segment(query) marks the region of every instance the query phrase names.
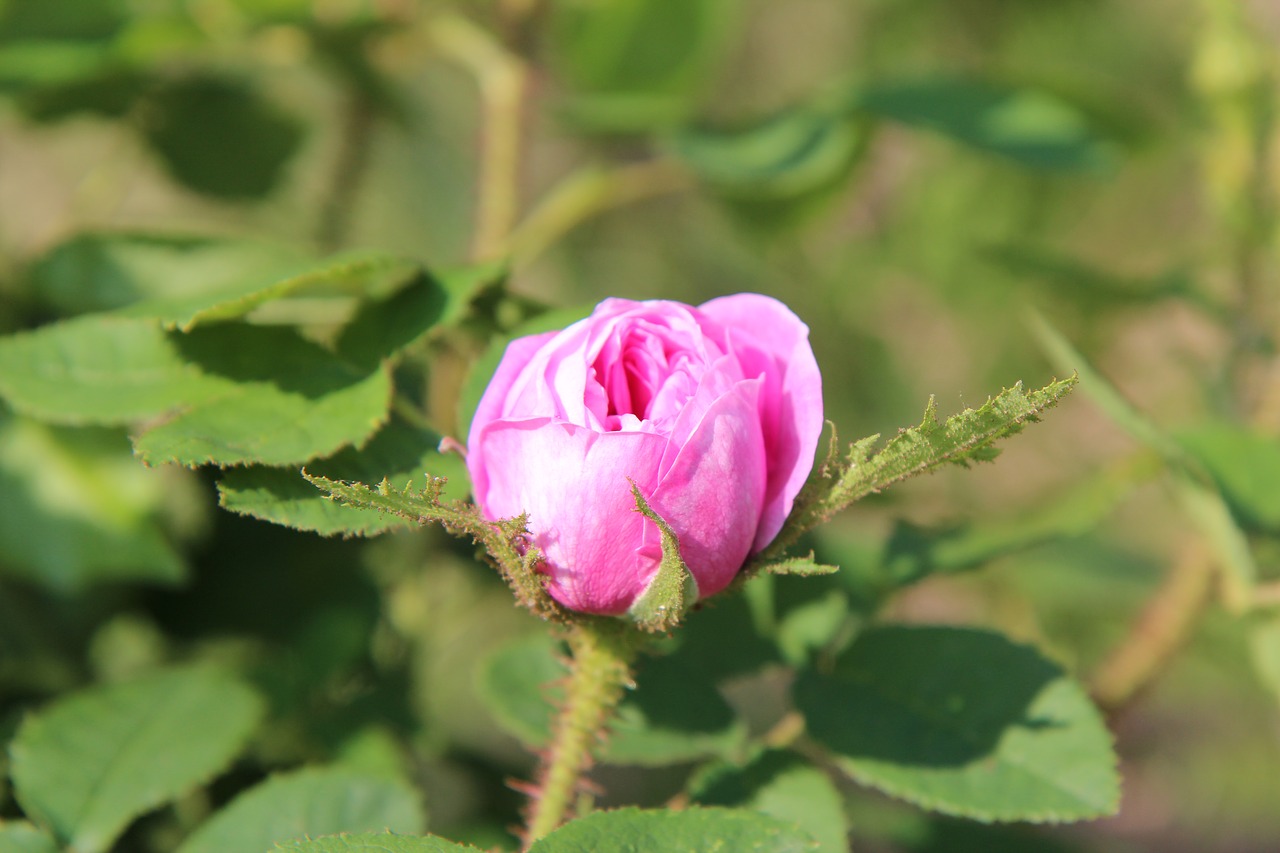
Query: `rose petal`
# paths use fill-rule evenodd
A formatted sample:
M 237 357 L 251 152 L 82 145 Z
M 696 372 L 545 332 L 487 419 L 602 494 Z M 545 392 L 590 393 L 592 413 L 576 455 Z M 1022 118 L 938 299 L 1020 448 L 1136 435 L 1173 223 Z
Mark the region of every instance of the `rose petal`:
M 679 541 L 682 556 L 696 580 L 700 598 L 717 593 L 730 583 L 750 552 L 765 496 L 767 469 L 764 442 L 758 417 L 760 378 L 741 381 L 707 407 L 655 491 L 648 499 L 652 508 L 670 524 Z
M 574 610 L 613 615 L 625 612 L 655 573 L 661 548 L 645 547 L 645 525 L 652 525 L 636 512 L 628 477 L 647 494 L 653 490 L 667 439 L 647 432 L 597 432 L 575 425 L 538 419 L 516 422 L 499 421 L 482 428 L 475 440 L 484 458 L 502 463 L 489 463 L 483 492 L 477 485 L 476 500 L 488 518 L 512 517 L 527 511 L 532 542 L 543 552 L 551 580 L 548 589 L 557 600 Z
M 808 339 L 809 329 L 786 305 L 767 296 L 745 293 L 713 299 L 698 308 L 722 328 L 726 346 L 737 355 L 746 377 L 764 376 L 765 383 L 761 391 L 761 415 L 769 472 L 763 512 L 752 551 L 761 550 L 777 535 L 792 508 L 794 500 L 808 476 L 824 423 L 821 376 Z

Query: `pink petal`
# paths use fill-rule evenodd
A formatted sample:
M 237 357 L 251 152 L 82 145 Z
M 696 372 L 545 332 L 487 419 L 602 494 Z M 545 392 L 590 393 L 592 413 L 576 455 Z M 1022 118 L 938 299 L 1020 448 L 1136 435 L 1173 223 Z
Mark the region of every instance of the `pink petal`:
M 551 579 L 548 590 L 558 601 L 575 610 L 606 614 L 622 614 L 652 579 L 661 552 L 656 532 L 646 538 L 645 527 L 653 525 L 636 512 L 628 477 L 647 494 L 656 485 L 658 468 L 667 440 L 645 431 L 600 433 L 576 425 L 537 419 L 517 422 L 498 422 L 485 426 L 473 440 L 489 463 L 484 489 L 476 487 L 476 500 L 488 518 L 512 517 L 528 511 L 532 543 L 543 552 Z
M 753 551 L 761 550 L 775 537 L 792 509 L 794 500 L 811 471 L 817 444 L 824 425 L 821 376 L 808 339 L 809 329 L 785 304 L 764 295 L 747 293 L 713 299 L 698 309 L 723 328 L 727 347 L 737 355 L 746 377 L 765 376 L 760 398 L 764 440 L 769 472 L 760 526 L 754 540 Z
M 681 554 L 696 580 L 700 598 L 719 592 L 734 578 L 750 552 L 764 500 L 766 485 L 765 448 L 758 417 L 759 379 L 740 381 L 727 393 L 715 400 L 705 411 L 654 493 L 646 496 L 653 509 L 670 524 L 680 542 Z

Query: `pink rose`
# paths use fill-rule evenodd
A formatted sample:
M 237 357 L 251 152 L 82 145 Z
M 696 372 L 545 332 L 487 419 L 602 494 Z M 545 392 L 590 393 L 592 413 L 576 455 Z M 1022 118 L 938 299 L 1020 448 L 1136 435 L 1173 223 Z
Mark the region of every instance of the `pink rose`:
M 492 519 L 528 514 L 532 542 L 544 555 L 550 595 L 572 610 L 603 614 L 624 613 L 653 580 L 662 554 L 658 526 L 637 512 L 628 480 L 634 481 L 654 511 L 672 527 L 701 598 L 714 594 L 730 583 L 749 555 L 762 549 L 778 534 L 811 468 L 823 420 L 820 374 L 808 340 L 808 328 L 782 303 L 756 293 L 717 298 L 696 308 L 678 302 L 607 299 L 589 317 L 561 331 L 519 338 L 510 344 L 477 408 L 469 433 L 467 462 L 476 503 Z

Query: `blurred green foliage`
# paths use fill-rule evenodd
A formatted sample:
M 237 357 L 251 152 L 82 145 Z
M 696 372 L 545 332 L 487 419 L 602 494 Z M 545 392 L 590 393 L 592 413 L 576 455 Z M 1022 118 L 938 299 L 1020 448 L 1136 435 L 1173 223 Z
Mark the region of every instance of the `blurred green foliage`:
M 840 573 L 816 578 L 764 576 L 701 610 L 644 666 L 599 768 L 602 805 L 752 807 L 764 830 L 798 822 L 823 848 L 930 853 L 940 850 L 1273 851 L 1280 843 L 1280 705 L 1280 392 L 1276 209 L 1278 14 L 1268 3 L 922 0 L 544 0 L 0 0 L 0 659 L 0 851 L 241 849 L 325 831 L 432 833 L 511 850 L 521 801 L 505 780 L 528 777 L 547 724 L 557 649 L 468 545 L 324 500 L 296 473 L 401 485 L 427 471 L 451 476 L 450 495 L 466 493 L 462 465 L 435 449 L 443 435 L 461 438 L 498 346 L 517 331 L 554 328 L 606 295 L 691 301 L 749 289 L 778 295 L 811 326 L 831 418 L 848 438 L 913 424 L 931 394 L 945 413 L 980 404 L 992 390 L 1081 370 L 1083 391 L 989 466 L 938 474 L 869 499 L 803 544 Z M 1064 719 L 1092 720 L 1069 672 L 1107 706 L 1125 783 L 1119 816 L 1070 829 L 962 823 L 887 801 L 874 787 L 926 804 L 988 791 L 955 766 L 898 779 L 894 700 L 858 686 L 912 676 L 962 698 L 999 700 L 1049 682 Z M 1011 779 L 1023 754 L 1091 749 L 1034 718 L 991 756 L 997 784 L 1031 796 Z M 960 623 L 996 629 L 1043 652 L 981 630 L 955 633 L 990 670 L 951 665 L 907 628 L 864 629 L 878 622 Z M 813 769 L 786 739 L 795 676 L 811 730 L 867 788 Z M 501 258 L 474 257 L 486 189 L 506 194 L 519 215 Z M 719 813 L 709 809 L 665 822 L 652 811 L 611 818 L 682 843 Z M 493 109 L 515 92 L 515 169 L 494 150 Z M 596 816 L 544 849 L 585 849 L 616 828 Z M 93 803 L 63 815 L 73 784 L 48 775 L 75 765 Z M 155 784 L 140 791 L 110 768 L 142 760 Z M 362 834 L 370 849 L 447 849 Z M 177 751 L 145 748 L 151 727 L 165 728 Z M 1121 667 L 1134 648 L 1156 654 L 1148 670 Z M 1010 709 L 964 705 L 984 726 Z M 872 717 L 834 713 L 829 694 Z

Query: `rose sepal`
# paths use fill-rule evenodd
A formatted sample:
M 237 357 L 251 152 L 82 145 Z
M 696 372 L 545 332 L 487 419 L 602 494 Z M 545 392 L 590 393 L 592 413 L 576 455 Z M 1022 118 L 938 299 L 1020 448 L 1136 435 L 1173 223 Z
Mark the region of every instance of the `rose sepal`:
M 638 512 L 657 526 L 661 537 L 662 557 L 657 571 L 647 587 L 637 598 L 627 612 L 627 617 L 641 630 L 651 633 L 666 633 L 679 626 L 689 606 L 699 598 L 696 580 L 682 558 L 678 538 L 670 526 L 649 504 L 636 484 L 632 481 L 631 488 Z

